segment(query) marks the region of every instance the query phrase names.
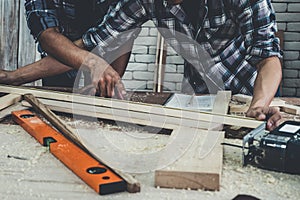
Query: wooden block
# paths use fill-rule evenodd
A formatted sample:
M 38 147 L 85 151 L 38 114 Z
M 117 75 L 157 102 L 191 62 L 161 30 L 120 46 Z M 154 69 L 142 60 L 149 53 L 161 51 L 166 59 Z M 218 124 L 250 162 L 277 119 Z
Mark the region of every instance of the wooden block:
M 232 96 L 232 99 L 243 103 L 248 103 L 249 103 L 249 105 L 252 100 L 252 96 L 241 94 L 236 94 Z
M 285 106 L 286 104 L 286 102 L 285 101 L 280 99 L 281 98 L 274 98 L 270 104 L 270 106 L 281 107 Z
M 243 113 L 247 112 L 248 108 L 249 110 L 249 106 L 248 104 L 244 104 L 240 105 L 230 104 L 229 107 L 230 113 Z
M 281 111 L 291 114 L 295 115 L 299 115 L 300 113 L 300 107 L 298 106 L 286 104 L 285 105 L 281 107 Z
M 198 134 L 197 134 L 193 143 L 190 148 L 186 151 L 182 157 L 166 168 L 155 171 L 155 186 L 167 188 L 191 189 L 220 190 L 220 184 L 221 176 L 223 157 L 223 148 L 221 144 L 223 140 L 224 136 L 224 132 L 210 131 L 203 131 L 198 130 Z M 191 129 L 185 133 L 188 136 L 192 131 L 196 131 Z

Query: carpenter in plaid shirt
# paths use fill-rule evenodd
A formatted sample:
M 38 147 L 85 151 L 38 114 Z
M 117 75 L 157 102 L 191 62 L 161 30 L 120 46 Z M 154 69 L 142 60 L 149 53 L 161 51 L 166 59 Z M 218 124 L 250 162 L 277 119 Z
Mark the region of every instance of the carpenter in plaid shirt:
M 183 88 L 188 85 L 197 93 L 207 93 L 209 88 L 213 85 L 218 86 L 213 80 L 220 75 L 226 90 L 230 90 L 234 93 L 241 93 L 254 95 L 247 115 L 262 120 L 266 119 L 268 115 L 272 115 L 267 124 L 267 129 L 272 129 L 280 124 L 281 114 L 273 108 L 268 107 L 276 92 L 280 83 L 282 74 L 280 61 L 281 53 L 279 45 L 279 40 L 275 35 L 276 29 L 275 15 L 270 0 L 193 0 L 124 0 L 119 2 L 115 9 L 108 13 L 101 24 L 88 30 L 82 37 L 85 46 L 89 49 L 96 48 L 100 55 L 108 49 L 118 48 L 109 42 L 120 38 L 124 41 L 126 37 L 135 37 L 136 33 L 132 31 L 148 20 L 152 20 L 172 47 L 180 53 L 190 55 L 185 64 Z M 201 58 L 203 51 L 199 53 L 197 44 L 193 43 L 195 39 L 200 46 L 207 51 L 214 61 L 209 67 L 201 61 L 197 63 L 197 58 Z M 177 36 L 183 33 L 187 39 L 182 40 Z M 127 32 L 124 37 L 123 32 Z
M 83 37 L 84 44 L 90 49 L 94 49 L 98 44 L 99 52 L 105 52 L 107 48 L 113 48 L 108 41 L 118 39 L 120 33 L 136 28 L 148 20 L 153 20 L 157 27 L 169 29 L 171 32 L 162 31 L 162 35 L 169 39 L 170 45 L 179 50 L 181 44 L 170 38 L 176 38 L 176 31 L 184 34 L 188 37 L 197 41 L 210 55 L 213 59 L 214 63 L 206 73 L 210 74 L 221 73 L 226 90 L 230 90 L 234 93 L 241 93 L 252 95 L 254 83 L 257 75 L 257 64 L 264 59 L 274 56 L 281 57 L 279 45 L 279 40 L 275 35 L 276 28 L 275 15 L 270 0 L 251 1 L 245 0 L 184 0 L 181 4 L 175 5 L 169 4 L 165 1 L 145 0 L 127 0 L 119 2 L 119 6 L 107 15 L 105 21 L 97 27 L 92 27 Z M 196 93 L 207 93 L 209 92 L 199 72 L 191 65 L 190 60 L 187 60 L 184 73 L 185 77 Z M 132 34 L 127 33 L 128 37 L 133 37 L 137 34 Z M 193 53 L 186 45 L 186 51 Z M 117 14 L 123 17 L 116 17 Z M 106 28 L 111 27 L 112 31 Z
M 274 34 L 276 30 L 275 17 L 270 0 L 169 0 L 120 0 L 105 16 L 102 22 L 92 27 L 83 34 L 82 38 L 72 43 L 61 36 L 61 31 L 57 23 L 55 28 L 48 28 L 41 33 L 34 33 L 47 53 L 51 55 L 34 64 L 19 69 L 13 73 L 0 73 L 0 82 L 11 77 L 22 81 L 12 83 L 20 84 L 45 75 L 44 69 L 51 74 L 55 74 L 81 66 L 84 61 L 88 60 L 83 66 L 91 73 L 92 87 L 101 92 L 100 96 L 113 96 L 115 85 L 118 91 L 123 91 L 119 75 L 104 60 L 94 54 L 89 54 L 85 51 L 95 49 L 101 57 L 107 52 L 116 50 L 129 39 L 135 38 L 141 25 L 148 20 L 153 20 L 156 25 L 167 40 L 179 53 L 189 55 L 185 69 L 185 78 L 196 92 L 207 92 L 204 82 L 214 85 L 214 78 L 220 75 L 226 89 L 230 89 L 235 93 L 253 94 L 253 98 L 247 115 L 264 121 L 268 116 L 267 128 L 271 130 L 279 124 L 281 117 L 280 113 L 269 105 L 277 89 L 281 79 L 281 73 L 279 41 Z M 199 44 L 213 59 L 213 64 L 207 63 L 203 64 L 203 60 L 199 59 L 205 51 L 198 51 Z M 179 36 L 180 32 L 186 37 L 183 41 Z M 42 18 L 46 18 L 49 11 L 43 13 Z M 62 2 L 57 0 L 43 2 Z M 44 23 L 43 19 L 38 23 Z M 22 74 L 22 70 L 28 72 Z

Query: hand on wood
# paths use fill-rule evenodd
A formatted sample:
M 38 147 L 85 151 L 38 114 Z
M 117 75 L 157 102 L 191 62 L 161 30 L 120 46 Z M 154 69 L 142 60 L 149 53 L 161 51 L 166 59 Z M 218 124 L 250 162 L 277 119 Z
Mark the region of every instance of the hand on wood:
M 98 94 L 99 96 L 106 97 L 114 97 L 118 98 L 123 99 L 123 97 L 126 93 L 125 88 L 118 73 L 106 62 L 101 58 L 95 55 L 91 55 L 87 60 L 84 65 L 87 67 L 90 73 L 91 79 L 91 84 L 85 87 L 85 88 L 90 91 L 88 92 L 91 96 L 92 95 Z
M 280 114 L 278 107 L 270 107 L 267 106 L 263 107 L 250 107 L 247 112 L 246 115 L 246 116 L 256 118 L 254 119 L 261 120 L 265 120 L 267 123 L 267 129 L 271 131 L 271 130 L 275 129 L 281 122 L 282 118 L 281 112 Z

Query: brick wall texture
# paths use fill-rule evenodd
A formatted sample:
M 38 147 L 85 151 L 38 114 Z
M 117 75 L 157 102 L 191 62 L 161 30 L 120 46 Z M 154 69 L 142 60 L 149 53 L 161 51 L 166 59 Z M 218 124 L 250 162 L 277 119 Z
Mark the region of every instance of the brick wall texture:
M 273 6 L 276 12 L 276 16 L 278 29 L 284 31 L 283 40 L 283 64 L 282 68 L 283 72 L 283 77 L 281 87 L 281 96 L 293 96 L 300 97 L 300 0 L 272 0 Z M 152 90 L 154 77 L 156 48 L 157 30 L 151 21 L 144 24 L 141 32 L 135 41 L 130 60 L 126 71 L 123 77 L 124 84 L 128 90 Z M 169 46 L 167 49 L 167 56 L 165 70 L 164 87 L 164 91 L 168 91 L 179 92 L 181 89 L 181 83 L 183 75 L 183 59 L 172 50 Z

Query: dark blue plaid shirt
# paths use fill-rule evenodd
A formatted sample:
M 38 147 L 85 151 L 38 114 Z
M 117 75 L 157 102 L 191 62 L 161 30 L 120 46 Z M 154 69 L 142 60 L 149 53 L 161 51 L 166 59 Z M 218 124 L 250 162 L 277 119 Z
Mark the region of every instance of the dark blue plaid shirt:
M 117 0 L 50 0 L 25 0 L 25 6 L 28 26 L 31 31 L 31 33 L 37 41 L 39 36 L 42 32 L 48 28 L 55 27 L 59 27 L 61 32 L 71 40 L 75 40 L 80 39 L 84 32 L 86 32 L 90 27 L 99 25 L 98 24 L 102 21 L 103 17 L 107 12 L 109 8 L 109 4 L 114 2 Z
M 187 60 L 184 73 L 186 82 L 188 82 L 197 93 L 207 93 L 211 89 L 224 87 L 224 89 L 230 90 L 234 93 L 252 94 L 254 82 L 257 74 L 255 65 L 263 59 L 273 56 L 281 56 L 279 45 L 279 39 L 274 35 L 276 31 L 275 15 L 270 0 L 261 0 L 257 1 L 247 0 L 198 0 L 197 9 L 190 12 L 199 12 L 192 16 L 189 12 L 190 7 L 184 3 L 179 5 L 169 5 L 166 0 L 119 0 L 115 7 L 110 9 L 102 22 L 92 26 L 88 31 L 84 32 L 82 38 L 85 45 L 90 50 L 95 49 L 100 56 L 104 56 L 105 52 L 110 52 L 116 50 L 123 44 L 130 39 L 136 38 L 140 30 L 141 25 L 148 20 L 153 20 L 168 43 Z M 27 15 L 30 29 L 35 37 L 47 26 L 58 26 L 63 28 L 66 22 L 60 23 L 57 19 L 58 13 L 52 13 L 53 8 L 46 11 L 33 9 L 32 5 L 38 1 L 27 1 L 26 4 Z M 55 8 L 62 7 L 65 13 L 67 9 L 66 2 L 72 1 L 55 0 L 42 2 L 52 2 Z

